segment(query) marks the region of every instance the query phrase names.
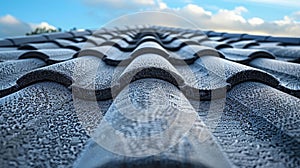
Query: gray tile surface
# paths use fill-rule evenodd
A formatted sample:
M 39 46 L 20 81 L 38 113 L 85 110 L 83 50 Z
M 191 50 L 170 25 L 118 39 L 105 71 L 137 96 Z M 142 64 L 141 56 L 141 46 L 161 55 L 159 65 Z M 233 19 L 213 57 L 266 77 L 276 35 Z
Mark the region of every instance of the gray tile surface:
M 299 38 L 290 38 L 227 33 L 145 25 L 113 28 L 105 28 L 95 31 L 88 30 L 19 37 L 0 40 L 0 167 L 254 167 L 300 167 L 300 117 Z

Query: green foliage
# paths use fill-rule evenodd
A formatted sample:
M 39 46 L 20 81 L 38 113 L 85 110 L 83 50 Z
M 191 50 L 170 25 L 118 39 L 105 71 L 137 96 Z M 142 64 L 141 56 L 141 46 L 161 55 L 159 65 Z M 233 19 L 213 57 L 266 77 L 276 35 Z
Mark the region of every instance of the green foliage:
M 26 35 L 33 35 L 47 33 L 57 32 L 61 32 L 62 31 L 61 28 L 55 29 L 48 29 L 44 27 L 42 28 L 39 27 L 37 28 L 33 31 L 29 33 L 26 33 Z
M 69 30 L 71 31 L 76 31 L 77 29 L 78 28 L 74 27 Z
M 62 29 L 61 28 L 55 29 L 51 29 L 43 27 L 44 28 L 37 27 L 39 28 L 37 28 L 33 31 L 29 33 L 26 33 L 26 35 L 33 35 L 47 33 L 58 32 L 62 32 Z M 74 27 L 69 30 L 70 31 L 76 31 L 77 29 L 78 28 Z

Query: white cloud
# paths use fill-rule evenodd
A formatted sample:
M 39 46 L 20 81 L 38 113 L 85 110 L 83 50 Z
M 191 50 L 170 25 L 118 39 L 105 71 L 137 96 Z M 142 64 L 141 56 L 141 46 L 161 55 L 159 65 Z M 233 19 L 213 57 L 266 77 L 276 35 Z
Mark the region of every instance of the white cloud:
M 19 22 L 16 18 L 11 15 L 6 15 L 0 18 L 0 23 L 13 25 L 14 24 L 18 24 Z
M 38 24 L 27 23 L 20 20 L 11 15 L 7 14 L 7 15 L 0 17 L 0 37 L 18 36 L 22 36 L 38 27 L 43 27 L 47 28 L 56 29 L 55 27 L 51 25 L 46 22 L 42 22 Z
M 1 17 L 0 18 L 0 37 L 13 36 L 24 35 L 28 32 L 32 30 L 31 29 L 30 25 L 21 21 L 10 15 L 6 15 Z
M 232 10 L 224 9 L 220 9 L 217 13 L 209 14 L 208 15 L 209 11 L 205 11 L 205 10 L 198 14 L 196 12 L 193 16 L 189 15 L 192 13 L 184 12 L 184 7 L 177 13 L 181 14 L 182 12 L 182 16 L 189 19 L 192 18 L 191 21 L 203 29 L 207 29 L 220 31 L 235 32 L 242 33 L 265 34 L 277 35 L 292 36 L 299 35 L 300 29 L 300 23 L 296 21 L 291 17 L 286 16 L 282 18 L 284 19 L 273 21 L 266 21 L 261 18 L 257 17 L 249 18 L 251 19 L 247 19 L 242 15 L 249 10 L 244 7 L 237 7 Z
M 296 16 L 300 16 L 300 12 L 294 14 L 294 17 L 286 16 L 279 20 L 273 21 L 266 21 L 259 17 L 253 17 L 248 19 L 243 16 L 244 13 L 249 12 L 246 8 L 242 6 L 237 7 L 231 10 L 229 9 L 219 9 L 216 13 L 206 10 L 202 7 L 194 4 L 188 4 L 181 8 L 170 8 L 166 6 L 162 8 L 156 6 L 152 9 L 162 12 L 167 12 L 170 14 L 149 12 L 145 14 L 140 13 L 134 16 L 134 19 L 130 18 L 132 16 L 125 17 L 119 20 L 118 19 L 119 23 L 132 25 L 141 23 L 142 24 L 157 24 L 165 26 L 171 26 L 190 27 L 200 29 L 242 33 L 281 35 L 286 36 L 292 36 L 299 35 L 300 29 L 300 23 L 295 20 Z M 159 0 L 158 3 L 163 3 L 163 0 Z M 179 16 L 177 18 L 174 14 Z M 119 25 L 116 22 L 115 25 Z M 186 18 L 187 20 L 181 19 Z
M 284 16 L 282 19 L 273 21 L 266 21 L 258 17 L 253 17 L 248 19 L 243 16 L 243 14 L 249 11 L 246 8 L 242 6 L 231 9 L 220 9 L 214 13 L 205 9 L 201 6 L 193 4 L 188 4 L 180 8 L 171 8 L 162 0 L 132 0 L 128 1 L 124 0 L 83 0 L 87 3 L 95 5 L 99 5 L 109 10 L 113 10 L 113 8 L 124 7 L 123 5 L 129 9 L 135 8 L 136 9 L 143 9 L 145 11 L 153 10 L 163 12 L 163 13 L 146 12 L 144 15 L 140 13 L 133 18 L 135 19 L 129 18 L 133 16 L 123 17 L 112 22 L 116 25 L 127 24 L 131 25 L 134 24 L 155 24 L 167 26 L 177 26 L 220 31 L 262 34 L 282 35 L 289 36 L 299 36 L 300 28 L 300 11 L 290 16 Z M 7 36 L 23 35 L 26 33 L 31 31 L 37 27 L 45 27 L 51 29 L 55 29 L 54 26 L 44 22 L 38 24 L 26 23 L 10 15 L 7 15 L 0 17 L 0 37 Z M 271 3 L 271 0 L 268 0 L 263 3 Z M 178 14 L 178 17 L 174 16 Z
M 155 3 L 155 1 L 153 0 L 132 0 L 134 3 L 144 5 L 154 5 Z
M 291 18 L 287 16 L 283 16 L 285 17 L 281 20 L 274 21 L 274 23 L 275 23 L 280 26 L 290 25 L 291 24 L 295 23 L 295 21 Z
M 198 15 L 211 16 L 212 14 L 211 12 L 203 10 L 205 9 L 201 7 L 193 4 L 189 4 L 187 5 L 183 8 L 184 13 L 185 12 L 189 12 L 187 13 Z
M 234 10 L 220 9 L 217 14 L 213 15 L 212 17 L 212 21 L 223 22 L 227 25 L 235 24 L 240 23 L 246 23 L 247 21 L 242 17 L 242 13 L 248 11 L 245 7 L 239 6 L 241 7 L 236 7 Z
M 161 0 L 157 0 L 157 2 L 159 9 L 164 10 L 162 9 L 167 9 L 168 7 L 166 3 L 165 3 Z
M 57 28 L 55 26 L 48 24 L 50 23 L 44 22 L 42 22 L 38 24 L 30 24 L 30 25 L 33 30 L 37 28 L 44 28 L 48 30 L 49 29 L 55 30 Z
M 154 25 L 169 26 L 176 27 L 180 26 L 185 27 L 184 25 L 192 25 L 188 21 L 177 15 L 176 15 L 172 12 L 151 11 L 148 11 L 144 12 L 140 12 L 128 15 L 124 15 L 110 22 L 105 26 L 110 27 L 126 25 L 132 26 L 133 25 Z M 171 9 L 167 8 L 169 9 L 164 9 L 164 11 L 168 11 Z
M 255 26 L 262 25 L 265 21 L 263 19 L 256 17 L 252 17 L 254 18 L 248 19 L 248 23 L 253 26 Z

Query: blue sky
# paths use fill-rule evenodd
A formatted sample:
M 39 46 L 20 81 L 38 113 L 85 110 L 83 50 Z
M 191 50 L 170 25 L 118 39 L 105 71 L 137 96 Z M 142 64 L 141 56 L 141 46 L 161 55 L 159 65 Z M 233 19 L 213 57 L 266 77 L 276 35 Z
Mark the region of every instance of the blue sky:
M 266 34 L 300 36 L 300 0 L 245 0 L 241 1 L 235 0 L 166 0 L 77 0 L 53 0 L 49 1 L 31 0 L 12 0 L 10 1 L 4 1 L 0 2 L 0 37 L 16 35 L 22 35 L 25 31 L 29 31 L 39 26 L 58 27 L 67 30 L 74 27 L 79 28 L 98 28 L 109 21 L 125 14 L 129 14 L 140 11 L 160 11 L 174 13 L 190 20 L 203 29 L 211 29 L 219 31 L 230 31 L 235 32 L 244 31 L 259 34 Z

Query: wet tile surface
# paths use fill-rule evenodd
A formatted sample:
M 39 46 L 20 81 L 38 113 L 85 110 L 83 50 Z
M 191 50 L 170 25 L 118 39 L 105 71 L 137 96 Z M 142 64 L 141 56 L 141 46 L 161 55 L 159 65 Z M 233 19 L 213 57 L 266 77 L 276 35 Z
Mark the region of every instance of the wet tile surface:
M 0 125 L 1 129 L 0 148 L 0 166 L 5 167 L 236 167 L 300 167 L 300 161 L 300 51 L 300 38 L 291 38 L 225 33 L 153 26 L 138 26 L 108 29 L 78 31 L 12 38 L 0 40 Z

